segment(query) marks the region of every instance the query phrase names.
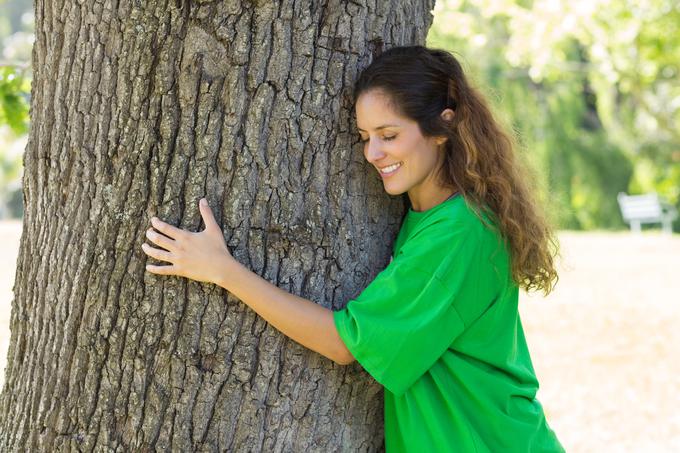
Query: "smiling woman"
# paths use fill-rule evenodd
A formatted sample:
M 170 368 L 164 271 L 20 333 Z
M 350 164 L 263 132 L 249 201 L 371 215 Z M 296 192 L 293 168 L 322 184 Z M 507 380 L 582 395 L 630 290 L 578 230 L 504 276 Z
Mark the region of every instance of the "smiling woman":
M 535 397 L 538 386 L 518 314 L 518 288 L 550 291 L 557 277 L 553 264 L 557 244 L 531 195 L 524 172 L 515 159 L 512 140 L 495 120 L 482 96 L 470 86 L 457 60 L 447 51 L 414 46 L 388 49 L 362 72 L 355 84 L 357 125 L 364 143 L 364 157 L 380 172 L 386 192 L 395 195 L 407 193 L 411 204 L 393 248 L 394 259 L 361 294 L 333 315 L 340 337 L 356 360 L 385 388 L 385 441 L 388 452 L 431 451 L 564 452 Z

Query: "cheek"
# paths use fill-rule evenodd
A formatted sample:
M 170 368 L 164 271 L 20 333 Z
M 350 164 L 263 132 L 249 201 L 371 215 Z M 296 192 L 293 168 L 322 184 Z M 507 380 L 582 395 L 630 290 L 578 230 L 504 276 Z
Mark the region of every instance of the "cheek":
M 406 140 L 403 140 L 398 143 L 391 146 L 392 154 L 397 160 L 407 161 L 414 163 L 420 160 L 419 149 L 416 144 Z

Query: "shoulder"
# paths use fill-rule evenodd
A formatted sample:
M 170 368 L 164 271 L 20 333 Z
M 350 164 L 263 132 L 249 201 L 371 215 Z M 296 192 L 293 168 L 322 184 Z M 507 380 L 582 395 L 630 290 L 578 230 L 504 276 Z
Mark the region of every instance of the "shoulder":
M 439 238 L 480 241 L 478 240 L 495 240 L 497 237 L 495 224 L 492 219 L 479 208 L 470 202 L 461 197 L 454 203 L 450 203 L 435 212 L 421 221 L 411 236 L 412 239 Z
M 475 260 L 482 240 L 480 235 L 481 231 L 477 223 L 466 218 L 443 215 L 438 213 L 437 217 L 432 216 L 419 222 L 416 229 L 409 236 L 394 258 L 395 264 L 416 268 L 425 274 L 438 276 L 448 274 L 447 270 L 453 266 L 467 265 L 471 260 Z
M 481 271 L 491 268 L 496 270 L 501 269 L 501 273 L 507 272 L 509 257 L 507 248 L 492 216 L 461 198 L 457 203 L 452 203 L 420 222 L 417 229 L 408 240 L 404 251 L 424 255 L 422 259 L 423 265 L 431 270 L 434 265 L 438 267 L 438 274 L 446 275 L 461 267 L 471 267 Z

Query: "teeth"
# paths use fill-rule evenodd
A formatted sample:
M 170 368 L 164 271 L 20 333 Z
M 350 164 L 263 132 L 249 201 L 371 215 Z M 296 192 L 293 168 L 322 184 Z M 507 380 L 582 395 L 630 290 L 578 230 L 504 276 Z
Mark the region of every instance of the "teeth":
M 402 163 L 398 163 L 382 169 L 379 170 L 383 173 L 389 173 L 395 170 L 402 165 L 400 164 Z

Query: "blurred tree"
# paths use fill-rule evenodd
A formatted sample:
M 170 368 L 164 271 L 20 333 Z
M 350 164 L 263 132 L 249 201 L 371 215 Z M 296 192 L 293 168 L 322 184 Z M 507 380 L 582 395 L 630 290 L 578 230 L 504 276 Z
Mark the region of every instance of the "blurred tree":
M 32 14 L 33 8 L 33 0 L 0 0 L 0 6 L 2 9 L 2 13 L 0 16 L 0 39 L 11 34 L 24 29 L 23 17 L 27 12 Z
M 7 124 L 16 136 L 24 134 L 28 131 L 29 113 L 30 85 L 30 80 L 24 77 L 23 71 L 12 66 L 0 66 L 0 126 Z
M 555 217 L 562 228 L 595 228 L 624 227 L 615 201 L 617 191 L 656 191 L 680 205 L 680 141 L 677 130 L 680 125 L 680 88 L 678 81 L 680 58 L 680 4 L 670 0 L 586 0 L 577 1 L 555 0 L 445 0 L 438 2 L 428 43 L 456 50 L 461 54 L 517 132 L 530 159 L 543 177 L 543 186 L 557 206 Z
M 24 143 L 29 124 L 29 107 L 32 76 L 30 62 L 33 37 L 32 2 L 21 0 L 0 0 L 0 6 L 3 12 L 0 16 L 0 219 L 7 217 L 21 217 L 22 213 L 21 173 L 22 161 L 18 147 L 18 143 Z

